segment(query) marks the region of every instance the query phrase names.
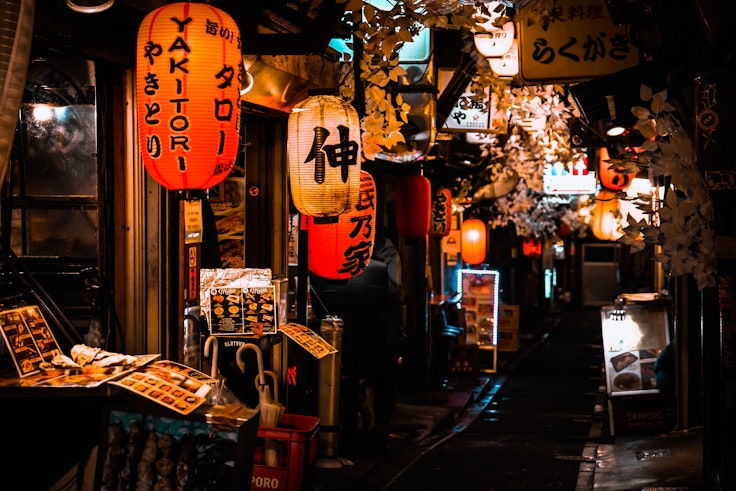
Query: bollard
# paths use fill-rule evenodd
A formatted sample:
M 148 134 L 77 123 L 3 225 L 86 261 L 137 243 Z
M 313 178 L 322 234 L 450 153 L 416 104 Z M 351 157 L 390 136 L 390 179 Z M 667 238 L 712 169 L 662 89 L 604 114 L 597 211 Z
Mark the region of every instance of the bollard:
M 318 442 L 318 455 L 326 457 L 337 457 L 337 450 L 339 438 L 340 416 L 339 412 L 340 404 L 341 360 L 342 339 L 344 327 L 344 323 L 341 318 L 334 316 L 326 316 L 320 323 L 320 335 L 338 351 L 319 360 L 318 411 L 320 426 L 317 434 Z

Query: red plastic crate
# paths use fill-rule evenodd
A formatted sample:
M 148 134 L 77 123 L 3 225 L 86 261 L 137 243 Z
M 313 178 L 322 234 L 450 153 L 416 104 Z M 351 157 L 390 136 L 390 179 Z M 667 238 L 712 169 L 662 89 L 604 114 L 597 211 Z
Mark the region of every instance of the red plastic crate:
M 318 430 L 319 418 L 315 417 L 289 414 L 283 414 L 280 419 L 278 427 L 259 427 L 257 433 L 258 438 L 269 438 L 277 440 L 283 444 L 285 457 L 280 463 L 285 464 L 275 467 L 258 464 L 253 465 L 251 491 L 300 491 L 308 489 L 317 452 L 317 440 L 315 436 Z

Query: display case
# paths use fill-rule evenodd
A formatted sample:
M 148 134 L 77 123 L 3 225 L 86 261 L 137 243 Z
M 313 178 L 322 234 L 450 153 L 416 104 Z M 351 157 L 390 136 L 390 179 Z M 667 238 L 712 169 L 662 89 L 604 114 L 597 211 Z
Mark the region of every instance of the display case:
M 479 351 L 481 371 L 488 372 L 495 372 L 496 368 L 498 337 L 498 324 L 500 273 L 495 270 L 475 269 L 459 269 L 457 280 L 457 290 L 462 296 L 461 304 L 465 314 L 466 344 L 478 344 Z

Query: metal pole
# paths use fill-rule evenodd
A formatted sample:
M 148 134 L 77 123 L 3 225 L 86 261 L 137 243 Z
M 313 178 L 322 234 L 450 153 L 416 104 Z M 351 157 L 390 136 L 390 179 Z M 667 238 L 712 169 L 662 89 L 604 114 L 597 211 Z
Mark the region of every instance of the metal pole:
M 338 351 L 319 360 L 318 411 L 318 416 L 320 420 L 320 426 L 318 434 L 318 455 L 333 458 L 337 457 L 337 452 L 340 433 L 340 396 L 342 340 L 344 328 L 344 323 L 341 318 L 334 316 L 328 316 L 321 320 L 320 335 Z

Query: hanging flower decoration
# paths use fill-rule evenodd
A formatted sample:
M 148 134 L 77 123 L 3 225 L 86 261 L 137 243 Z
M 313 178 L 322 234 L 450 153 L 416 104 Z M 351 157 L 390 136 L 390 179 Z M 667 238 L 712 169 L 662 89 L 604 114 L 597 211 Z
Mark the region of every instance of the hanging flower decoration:
M 642 85 L 640 89 L 640 99 L 649 104 L 649 108 L 639 106 L 632 108 L 632 112 L 638 119 L 636 127 L 645 139 L 642 145 L 643 152 L 622 157 L 621 161 L 628 165 L 649 171 L 650 178 L 663 178 L 671 183 L 662 200 L 646 195 L 641 199 L 643 211 L 652 215 L 651 224 L 643 219 L 637 222 L 629 215 L 621 242 L 630 244 L 642 237 L 645 243 L 662 245 L 662 250 L 654 258 L 663 264 L 664 270 L 673 276 L 692 274 L 700 289 L 716 285 L 716 264 L 713 204 L 708 194 L 706 185 L 695 162 L 695 148 L 680 121 L 675 108 L 667 100 L 667 90 L 654 93 L 649 87 Z

